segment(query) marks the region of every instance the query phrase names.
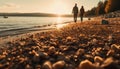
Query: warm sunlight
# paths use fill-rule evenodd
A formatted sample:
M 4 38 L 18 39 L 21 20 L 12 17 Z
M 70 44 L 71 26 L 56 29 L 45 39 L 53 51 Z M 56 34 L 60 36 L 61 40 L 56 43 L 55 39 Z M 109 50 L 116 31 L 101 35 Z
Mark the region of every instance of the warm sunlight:
M 59 29 L 65 26 L 67 24 L 60 24 L 56 25 L 57 29 Z
M 62 1 L 55 1 L 53 4 L 53 11 L 54 13 L 59 15 L 64 14 L 65 14 L 67 9 L 67 5 Z
M 62 22 L 62 18 L 60 16 L 58 17 L 57 18 L 57 22 L 56 20 L 57 24 L 60 24 Z
M 0 0 L 0 69 L 120 69 L 120 0 Z
M 57 26 L 56 24 L 57 29 L 59 29 L 65 26 L 67 24 L 61 24 L 62 22 L 62 18 L 60 17 L 58 17 L 56 23 L 57 21 Z

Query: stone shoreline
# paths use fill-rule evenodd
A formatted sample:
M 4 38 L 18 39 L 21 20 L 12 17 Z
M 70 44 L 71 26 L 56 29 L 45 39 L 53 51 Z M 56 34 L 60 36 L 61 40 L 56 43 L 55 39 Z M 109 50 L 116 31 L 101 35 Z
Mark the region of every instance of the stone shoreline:
M 120 24 L 120 18 L 112 18 L 108 20 L 110 24 L 106 25 L 102 25 L 100 20 L 94 19 L 96 20 L 87 21 L 80 23 L 70 23 L 59 29 L 56 29 L 44 32 L 40 32 L 26 35 L 26 38 L 21 38 L 10 41 L 5 45 L 8 45 L 4 48 L 0 48 L 0 68 L 5 69 L 5 68 L 10 69 L 114 69 L 120 69 Z

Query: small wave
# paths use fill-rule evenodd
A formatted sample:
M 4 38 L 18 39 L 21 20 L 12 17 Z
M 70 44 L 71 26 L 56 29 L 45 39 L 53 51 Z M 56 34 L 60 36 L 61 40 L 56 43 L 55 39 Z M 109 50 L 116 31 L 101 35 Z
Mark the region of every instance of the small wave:
M 5 30 L 0 31 L 1 35 L 0 33 L 0 37 L 10 36 L 23 34 L 31 32 L 36 31 L 49 30 L 54 28 L 50 27 L 46 26 L 48 27 L 35 27 L 37 28 L 33 27 L 23 28 L 17 28 L 13 29 Z
M 7 27 L 0 27 L 0 29 L 7 29 Z
M 31 28 L 18 28 L 16 29 L 12 29 L 0 31 L 0 33 L 10 31 L 17 31 L 22 30 L 29 29 Z

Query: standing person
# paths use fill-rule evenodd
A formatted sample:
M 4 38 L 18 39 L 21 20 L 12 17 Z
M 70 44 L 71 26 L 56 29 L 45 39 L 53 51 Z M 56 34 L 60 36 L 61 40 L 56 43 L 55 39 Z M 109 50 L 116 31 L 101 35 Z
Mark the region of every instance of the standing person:
M 77 21 L 78 9 L 77 4 L 75 2 L 75 6 L 74 6 L 72 11 L 74 18 L 74 22 L 78 22 Z
M 81 23 L 83 21 L 83 17 L 85 12 L 84 9 L 83 5 L 82 7 L 81 5 L 80 13 L 80 17 Z

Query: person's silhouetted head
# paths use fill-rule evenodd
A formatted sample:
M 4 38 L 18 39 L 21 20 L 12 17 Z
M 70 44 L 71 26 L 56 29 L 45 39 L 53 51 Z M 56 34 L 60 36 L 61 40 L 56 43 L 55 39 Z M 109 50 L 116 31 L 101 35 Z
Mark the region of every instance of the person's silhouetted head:
M 77 3 L 75 3 L 75 6 L 77 6 Z
M 84 8 L 84 6 L 80 7 L 83 8 Z

